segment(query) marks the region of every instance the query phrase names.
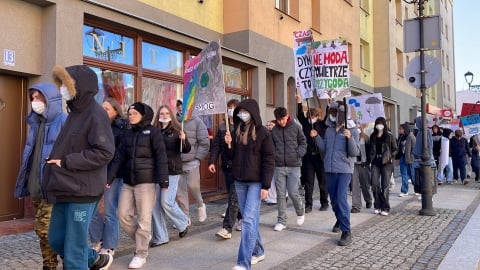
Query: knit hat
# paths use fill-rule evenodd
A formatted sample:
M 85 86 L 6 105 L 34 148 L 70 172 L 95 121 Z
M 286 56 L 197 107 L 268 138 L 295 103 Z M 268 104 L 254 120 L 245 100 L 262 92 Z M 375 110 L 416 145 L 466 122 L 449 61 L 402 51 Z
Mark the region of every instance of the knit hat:
M 143 104 L 139 102 L 137 102 L 130 105 L 128 110 L 133 109 L 140 113 L 142 116 L 145 115 L 145 108 Z

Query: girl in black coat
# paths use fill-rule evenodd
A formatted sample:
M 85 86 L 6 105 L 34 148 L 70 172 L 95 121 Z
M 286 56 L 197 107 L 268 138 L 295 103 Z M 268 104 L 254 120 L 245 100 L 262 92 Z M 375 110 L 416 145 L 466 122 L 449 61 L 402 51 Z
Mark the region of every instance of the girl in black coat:
M 151 243 L 151 247 L 159 246 L 168 242 L 169 238 L 168 232 L 165 221 L 165 215 L 169 217 L 180 232 L 179 235 L 181 239 L 188 233 L 189 218 L 181 209 L 178 205 L 175 199 L 179 180 L 179 176 L 183 173 L 181 157 L 181 153 L 187 153 L 191 151 L 191 146 L 179 123 L 175 117 L 171 109 L 166 105 L 161 105 L 154 120 L 154 125 L 161 129 L 164 140 L 168 160 L 169 182 L 168 188 L 161 188 L 157 193 L 157 200 L 153 211 L 152 230 L 153 234 Z

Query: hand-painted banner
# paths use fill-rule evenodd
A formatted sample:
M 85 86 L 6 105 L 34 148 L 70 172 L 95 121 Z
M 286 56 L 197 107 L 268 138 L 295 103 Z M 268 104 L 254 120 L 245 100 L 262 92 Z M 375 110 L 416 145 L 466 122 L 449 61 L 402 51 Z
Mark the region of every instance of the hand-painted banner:
M 314 88 L 313 83 L 312 60 L 312 56 L 311 52 L 312 48 L 313 34 L 311 30 L 306 30 L 302 31 L 294 31 L 294 54 L 295 66 L 296 88 L 301 91 L 299 92 L 304 99 L 313 97 L 313 92 Z
M 222 64 L 220 49 L 220 45 L 218 41 L 212 41 L 194 58 L 186 61 L 185 66 L 182 117 L 182 121 L 187 120 L 193 116 L 198 115 L 207 115 L 226 112 L 225 91 Z
M 313 56 L 312 54 L 314 86 L 320 99 L 331 98 L 336 98 L 342 96 L 349 96 L 350 92 L 349 87 L 349 80 L 350 76 L 349 69 L 348 45 L 346 40 L 324 40 L 326 41 L 313 42 Z
M 347 98 L 348 110 L 350 119 L 355 120 L 363 124 L 375 122 L 376 118 L 381 117 L 385 117 L 382 95 L 379 93 L 372 94 L 352 97 Z
M 461 117 L 461 122 L 463 126 L 464 132 L 467 138 L 469 138 L 472 136 L 480 133 L 480 114 L 474 114 L 470 115 Z

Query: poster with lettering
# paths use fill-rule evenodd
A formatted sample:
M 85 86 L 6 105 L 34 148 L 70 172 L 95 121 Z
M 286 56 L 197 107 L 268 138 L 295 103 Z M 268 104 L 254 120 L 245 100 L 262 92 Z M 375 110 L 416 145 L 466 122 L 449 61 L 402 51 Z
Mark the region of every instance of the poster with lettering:
M 469 138 L 472 136 L 480 133 L 480 114 L 474 114 L 470 115 L 461 117 L 461 122 L 463 126 L 464 132 L 467 138 Z
M 348 45 L 346 40 L 326 40 L 313 43 L 313 56 L 312 54 L 313 68 L 314 86 L 320 99 L 335 98 L 350 96 L 349 81 L 350 76 L 349 69 Z
M 300 92 L 302 98 L 309 98 L 313 97 L 313 91 L 314 89 L 312 79 L 313 81 L 312 64 L 312 50 L 313 34 L 311 30 L 302 30 L 300 31 L 294 31 L 294 51 L 295 71 L 296 87 Z
M 208 115 L 226 112 L 225 91 L 224 81 L 222 69 L 221 47 L 219 41 L 212 41 L 202 50 L 200 54 L 185 62 L 184 86 L 182 116 L 182 121 L 187 120 L 193 116 Z
M 461 116 L 468 116 L 468 115 L 480 113 L 480 104 L 470 103 L 463 103 L 462 106 L 461 112 Z
M 376 93 L 374 94 L 364 95 L 352 97 L 347 98 L 348 110 L 350 119 L 360 122 L 361 124 L 365 124 L 375 122 L 375 119 L 379 117 L 385 117 L 383 102 L 381 93 Z

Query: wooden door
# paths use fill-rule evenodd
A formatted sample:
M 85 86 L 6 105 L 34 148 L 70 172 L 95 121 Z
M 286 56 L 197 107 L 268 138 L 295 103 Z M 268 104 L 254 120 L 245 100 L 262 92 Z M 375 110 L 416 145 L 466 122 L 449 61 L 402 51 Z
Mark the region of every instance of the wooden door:
M 0 168 L 0 221 L 10 220 L 16 218 L 22 218 L 24 213 L 23 200 L 14 199 L 13 194 L 17 175 L 20 164 L 24 144 L 25 130 L 24 118 L 26 94 L 26 78 L 0 74 Z

